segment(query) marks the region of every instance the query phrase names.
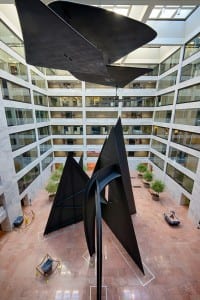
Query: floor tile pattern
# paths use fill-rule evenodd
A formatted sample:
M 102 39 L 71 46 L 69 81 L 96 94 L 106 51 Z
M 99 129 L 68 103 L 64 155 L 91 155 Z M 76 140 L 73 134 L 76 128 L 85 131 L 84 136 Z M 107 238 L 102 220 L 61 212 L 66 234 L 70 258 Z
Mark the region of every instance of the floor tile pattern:
M 145 270 L 145 276 L 143 276 L 114 236 L 107 226 L 103 223 L 103 281 L 102 300 L 200 300 L 200 258 L 199 254 L 200 244 L 200 232 L 195 224 L 190 221 L 187 216 L 187 208 L 175 204 L 166 192 L 161 193 L 159 201 L 155 201 L 136 173 L 133 173 L 131 178 L 137 213 L 132 218 Z M 90 258 L 87 250 L 82 222 L 59 230 L 44 237 L 43 233 L 52 204 L 48 200 L 47 192 L 41 190 L 30 206 L 25 208 L 28 216 L 32 209 L 36 216 L 29 226 L 24 226 L 20 229 L 1 235 L 0 240 L 0 300 L 96 300 L 96 281 L 95 256 Z M 35 268 L 47 253 L 61 261 L 61 267 L 47 279 L 37 275 Z M 174 209 L 182 224 L 175 228 L 169 226 L 164 220 L 163 213 Z

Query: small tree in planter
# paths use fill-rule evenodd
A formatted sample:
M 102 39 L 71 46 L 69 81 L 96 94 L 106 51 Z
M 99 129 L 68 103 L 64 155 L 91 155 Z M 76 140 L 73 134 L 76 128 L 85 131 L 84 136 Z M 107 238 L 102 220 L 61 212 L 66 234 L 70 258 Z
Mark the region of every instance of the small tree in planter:
M 53 200 L 55 196 L 57 189 L 58 185 L 58 181 L 54 181 L 50 179 L 47 184 L 45 188 L 49 195 L 49 200 Z
M 158 199 L 159 197 L 159 193 L 160 195 L 161 191 L 162 193 L 165 187 L 165 185 L 162 181 L 158 180 L 155 180 L 151 185 L 152 194 L 155 195 Z
M 143 172 L 144 174 L 147 170 L 147 166 L 145 164 L 141 163 L 139 164 L 138 164 L 137 168 L 138 174 L 139 176 L 143 176 Z
M 143 175 L 143 180 L 144 184 L 149 185 L 150 185 L 152 180 L 153 180 L 153 173 L 149 171 L 146 171 Z

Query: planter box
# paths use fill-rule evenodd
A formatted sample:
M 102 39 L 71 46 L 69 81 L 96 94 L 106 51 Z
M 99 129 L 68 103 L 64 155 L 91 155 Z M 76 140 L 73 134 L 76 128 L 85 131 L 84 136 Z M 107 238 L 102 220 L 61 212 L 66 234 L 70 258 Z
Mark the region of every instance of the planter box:
M 152 195 L 152 199 L 156 201 L 159 201 L 159 194 L 151 189 L 149 189 L 150 194 Z

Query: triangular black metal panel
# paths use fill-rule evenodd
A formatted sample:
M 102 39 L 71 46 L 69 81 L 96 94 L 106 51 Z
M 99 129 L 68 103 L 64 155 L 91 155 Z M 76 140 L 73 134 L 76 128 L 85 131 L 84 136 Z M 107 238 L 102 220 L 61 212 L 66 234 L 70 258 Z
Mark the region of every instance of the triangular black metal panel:
M 86 39 L 78 32 L 68 24 L 51 9 L 39 0 L 15 0 L 16 7 L 18 12 L 20 22 L 24 41 L 26 60 L 29 64 L 43 67 L 74 71 L 78 68 L 84 72 L 90 72 L 101 65 L 103 59 L 102 52 Z M 105 66 L 103 67 L 105 74 L 107 71 Z
M 138 77 L 147 73 L 151 71 L 152 71 L 152 69 L 146 68 L 142 68 L 130 67 L 114 65 L 106 65 L 107 73 L 105 77 L 105 74 L 100 75 L 95 68 L 95 72 L 87 73 L 83 73 L 79 72 L 76 70 L 71 72 L 74 76 L 80 80 L 88 82 L 111 86 L 116 86 L 120 88 L 122 88 L 129 83 Z
M 84 165 L 83 164 L 83 153 L 80 158 L 79 163 L 80 166 L 83 170 Z
M 147 70 L 135 68 L 128 68 L 117 66 L 111 66 L 114 62 L 125 55 L 150 41 L 156 36 L 156 32 L 147 25 L 140 22 L 124 16 L 119 16 L 112 12 L 97 7 L 61 1 L 56 1 L 47 6 L 42 2 L 38 0 L 15 0 L 21 26 L 24 42 L 26 60 L 29 64 L 42 67 L 68 70 L 76 77 L 80 80 L 87 81 L 99 84 L 122 87 L 137 77 L 147 72 Z
M 93 173 L 94 175 L 96 171 L 109 165 L 113 165 L 114 164 L 119 165 L 120 171 L 122 175 L 122 180 L 126 196 L 126 200 L 128 203 L 130 214 L 132 214 L 136 213 L 136 209 L 132 190 L 130 175 L 129 170 L 126 153 L 123 135 L 123 131 L 121 123 L 121 119 L 119 118 L 116 125 L 112 128 L 108 138 L 105 142 L 104 144 Z
M 156 36 L 156 32 L 146 24 L 141 22 L 98 7 L 80 4 L 67 1 L 55 1 L 49 4 L 49 5 L 55 12 L 89 41 L 104 53 L 105 64 L 110 64 L 152 40 Z M 91 24 L 91 19 L 92 21 L 92 27 Z
M 102 216 L 104 220 L 120 242 L 134 261 L 143 273 L 144 275 L 144 271 L 142 262 L 135 233 L 131 217 L 129 213 L 129 208 L 127 202 L 123 200 L 126 198 L 125 187 L 122 180 L 122 176 L 114 180 L 109 184 L 109 188 L 108 203 L 101 205 L 102 209 Z
M 82 220 L 83 218 L 82 210 L 85 188 L 90 178 L 86 174 L 81 167 L 72 156 L 68 156 L 63 171 L 61 178 L 53 204 L 44 233 L 47 234 L 51 232 L 61 228 L 78 222 Z

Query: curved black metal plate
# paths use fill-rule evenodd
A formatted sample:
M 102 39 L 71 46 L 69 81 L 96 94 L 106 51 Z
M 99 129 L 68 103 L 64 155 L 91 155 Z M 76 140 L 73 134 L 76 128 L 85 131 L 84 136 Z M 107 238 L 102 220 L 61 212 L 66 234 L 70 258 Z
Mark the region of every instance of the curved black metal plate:
M 107 70 L 103 63 L 102 64 L 103 59 L 101 51 L 99 50 L 68 24 L 48 7 L 38 0 L 17 0 L 15 1 L 21 25 L 24 41 L 26 57 L 27 62 L 33 65 L 64 70 L 74 71 L 78 69 L 85 73 L 90 73 L 95 69 L 99 70 L 101 75 L 106 74 Z
M 96 7 L 62 1 L 51 3 L 48 7 L 38 0 L 15 0 L 16 6 L 21 24 L 25 47 L 26 61 L 30 64 L 43 67 L 67 70 L 80 80 L 106 85 L 123 87 L 132 80 L 148 71 L 148 69 L 127 68 L 108 65 L 154 38 L 156 34 L 150 27 L 142 23 Z
M 88 182 L 89 178 L 86 174 L 81 167 L 72 156 L 68 156 L 60 181 L 54 201 L 53 205 L 51 209 L 44 233 L 45 234 L 52 232 L 61 228 L 78 222 L 83 219 L 83 204 L 85 189 Z
M 122 88 L 126 85 L 131 81 L 140 76 L 151 71 L 153 69 L 145 68 L 141 68 L 129 67 L 114 65 L 108 65 L 106 66 L 107 72 L 106 76 L 100 76 L 95 69 L 91 74 L 87 73 L 80 73 L 76 71 L 71 73 L 80 80 L 88 82 L 101 84 L 103 85 L 116 86 L 120 88 Z
M 50 7 L 69 24 L 84 36 L 87 40 L 91 42 L 104 53 L 104 64 L 110 64 L 152 40 L 156 35 L 155 31 L 147 25 L 135 20 L 98 7 L 85 5 L 64 1 L 56 1 L 49 4 Z

